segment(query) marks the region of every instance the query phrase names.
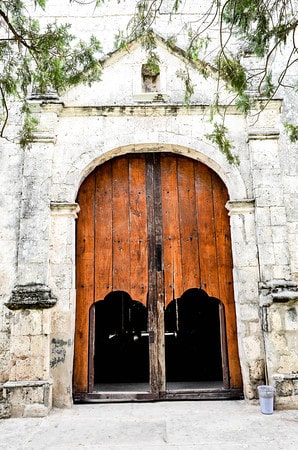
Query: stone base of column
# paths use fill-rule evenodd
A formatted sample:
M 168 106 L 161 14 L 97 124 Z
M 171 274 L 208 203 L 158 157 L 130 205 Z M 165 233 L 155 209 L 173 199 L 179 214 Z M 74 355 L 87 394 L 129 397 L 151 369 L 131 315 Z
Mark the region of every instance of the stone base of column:
M 3 386 L 3 397 L 5 398 L 10 410 L 10 417 L 44 417 L 48 415 L 52 407 L 52 381 L 8 381 Z
M 273 374 L 273 385 L 275 388 L 275 405 L 276 409 L 298 409 L 298 373 L 294 373 L 290 374 Z

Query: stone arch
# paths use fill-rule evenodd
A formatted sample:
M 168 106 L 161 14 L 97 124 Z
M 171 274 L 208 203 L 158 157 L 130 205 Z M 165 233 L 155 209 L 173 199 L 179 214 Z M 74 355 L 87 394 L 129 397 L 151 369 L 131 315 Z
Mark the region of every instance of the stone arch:
M 254 216 L 253 202 L 248 198 L 249 187 L 246 187 L 245 182 L 238 167 L 230 165 L 222 154 L 209 144 L 202 141 L 191 141 L 181 137 L 182 142 L 174 143 L 170 140 L 161 144 L 149 143 L 130 143 L 120 146 L 107 145 L 104 151 L 83 153 L 72 161 L 72 166 L 65 166 L 64 183 L 58 180 L 56 185 L 59 189 L 58 193 L 53 192 L 57 207 L 67 211 L 55 216 L 53 230 L 58 229 L 58 221 L 64 220 L 73 223 L 67 227 L 68 238 L 65 234 L 65 239 L 69 244 L 66 249 L 70 256 L 74 254 L 75 243 L 74 224 L 75 213 L 70 217 L 68 213 L 69 205 L 74 209 L 77 193 L 83 180 L 99 165 L 115 157 L 129 153 L 163 152 L 176 153 L 200 161 L 213 170 L 222 179 L 228 190 L 231 206 L 229 207 L 231 218 L 231 234 L 235 276 L 234 281 L 237 326 L 239 337 L 243 334 L 244 325 L 241 314 L 242 304 L 251 303 L 252 295 L 257 299 L 257 291 L 247 291 L 242 289 L 242 279 L 247 277 L 247 266 L 250 274 L 250 285 L 258 286 L 258 263 L 255 257 L 256 251 Z M 254 386 L 254 382 L 250 380 L 249 370 L 247 368 L 253 366 L 258 357 L 248 353 L 245 346 L 240 338 L 239 343 L 240 362 L 243 373 L 244 391 L 247 397 L 251 397 Z M 73 299 L 71 304 L 75 305 L 75 289 L 73 275 L 70 290 Z M 73 324 L 75 309 L 70 305 L 70 319 Z M 66 386 L 69 382 L 68 373 L 58 375 L 67 379 Z M 59 273 L 66 271 L 64 263 L 59 268 Z M 59 237 L 53 233 L 51 238 L 55 243 Z M 243 240 L 243 236 L 249 231 L 249 240 Z M 61 192 L 61 185 L 67 186 L 65 191 Z M 59 259 L 63 260 L 60 247 L 59 252 Z M 73 274 L 74 266 L 68 268 Z M 69 338 L 73 339 L 73 328 Z M 70 384 L 66 392 L 71 392 Z M 256 303 L 255 311 L 259 310 Z
M 211 145 L 203 141 L 195 141 L 190 145 L 172 142 L 159 144 L 153 143 L 141 143 L 122 145 L 120 147 L 108 148 L 92 159 L 86 164 L 82 155 L 74 162 L 77 168 L 75 176 L 76 180 L 75 191 L 72 192 L 72 197 L 71 201 L 74 201 L 80 186 L 84 179 L 99 165 L 115 157 L 131 153 L 164 152 L 169 152 L 175 154 L 179 154 L 201 162 L 213 170 L 222 180 L 228 189 L 229 195 L 231 201 L 247 199 L 247 190 L 245 183 L 238 167 L 234 165 L 229 164 L 224 155 L 217 150 Z M 73 169 L 71 173 L 67 173 L 65 177 L 73 179 Z

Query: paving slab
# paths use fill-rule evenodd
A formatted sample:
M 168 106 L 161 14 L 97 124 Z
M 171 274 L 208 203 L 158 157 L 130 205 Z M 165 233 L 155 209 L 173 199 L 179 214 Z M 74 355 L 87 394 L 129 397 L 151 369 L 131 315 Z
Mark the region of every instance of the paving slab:
M 112 450 L 116 449 L 163 450 L 188 450 L 192 449 L 223 450 L 249 449 L 270 450 L 298 450 L 298 411 L 290 410 L 274 411 L 273 415 L 265 415 L 260 412 L 259 406 L 248 404 L 244 401 L 178 401 L 174 402 L 146 403 L 81 404 L 69 409 L 53 409 L 47 418 L 0 419 L 0 449 L 10 450 L 51 449 L 55 450 L 78 449 L 99 449 Z

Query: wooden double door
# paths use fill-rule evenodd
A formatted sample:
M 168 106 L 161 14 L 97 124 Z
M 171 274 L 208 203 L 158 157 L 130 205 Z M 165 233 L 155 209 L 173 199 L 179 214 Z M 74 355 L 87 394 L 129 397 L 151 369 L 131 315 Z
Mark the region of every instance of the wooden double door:
M 228 195 L 224 184 L 214 172 L 200 162 L 181 156 L 166 153 L 128 154 L 114 159 L 96 168 L 83 182 L 78 195 L 80 210 L 77 226 L 76 259 L 76 289 L 77 293 L 74 368 L 74 400 L 122 400 L 210 398 L 239 398 L 243 392 L 238 353 L 235 309 L 233 291 L 231 246 L 228 214 L 225 205 Z

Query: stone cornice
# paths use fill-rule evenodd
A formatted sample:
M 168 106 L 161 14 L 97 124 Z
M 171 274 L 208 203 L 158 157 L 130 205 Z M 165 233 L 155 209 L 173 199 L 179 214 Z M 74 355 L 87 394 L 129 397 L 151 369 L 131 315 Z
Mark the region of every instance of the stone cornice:
M 183 116 L 200 115 L 208 113 L 210 106 L 208 105 L 191 105 L 187 106 L 184 104 L 171 104 L 151 103 L 147 102 L 143 104 L 121 105 L 82 106 L 66 106 L 61 110 L 60 117 L 80 117 L 85 116 L 90 117 L 94 116 L 109 117 L 121 117 L 125 116 L 145 117 Z M 236 109 L 233 107 L 229 107 L 229 114 L 237 114 Z

